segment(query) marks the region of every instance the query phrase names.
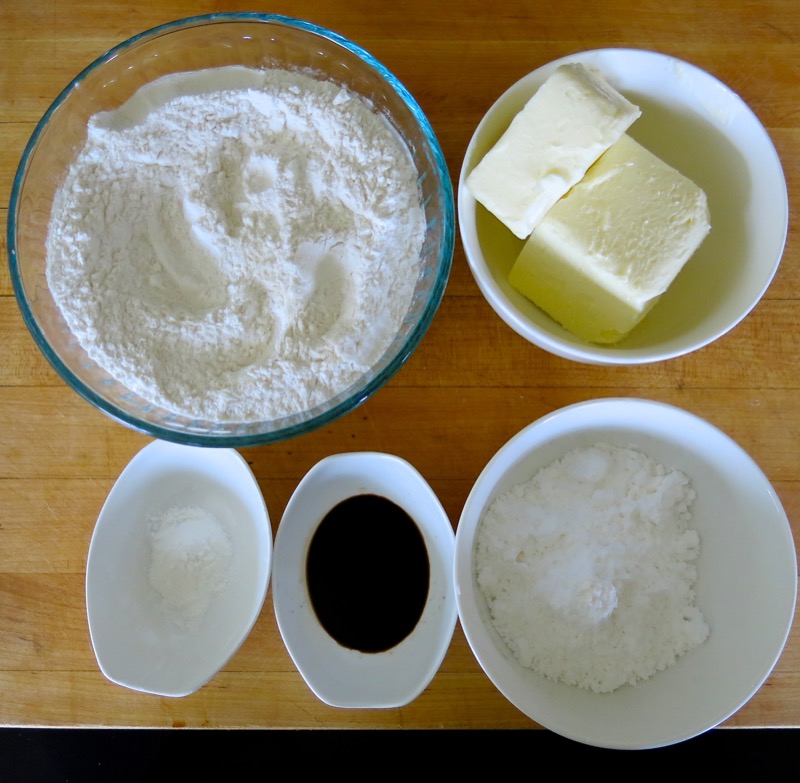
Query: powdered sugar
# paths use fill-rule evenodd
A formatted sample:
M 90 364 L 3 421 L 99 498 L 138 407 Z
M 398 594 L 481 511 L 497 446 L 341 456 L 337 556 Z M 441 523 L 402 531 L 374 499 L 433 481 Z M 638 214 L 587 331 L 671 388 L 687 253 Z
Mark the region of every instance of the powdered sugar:
M 425 225 L 413 163 L 399 136 L 363 100 L 336 85 L 294 72 L 231 67 L 167 77 L 140 91 L 122 109 L 92 118 L 87 139 L 54 203 L 48 245 L 48 281 L 69 327 L 92 358 L 132 390 L 169 410 L 217 421 L 272 418 L 303 411 L 340 393 L 384 353 L 409 307 L 417 278 Z
M 573 450 L 495 500 L 484 515 L 477 534 L 475 553 L 477 580 L 489 608 L 493 625 L 518 660 L 546 677 L 604 693 L 647 678 L 673 664 L 677 657 L 704 641 L 710 630 L 695 603 L 694 586 L 700 543 L 698 533 L 689 527 L 695 493 L 686 474 L 665 467 L 637 449 L 600 444 Z

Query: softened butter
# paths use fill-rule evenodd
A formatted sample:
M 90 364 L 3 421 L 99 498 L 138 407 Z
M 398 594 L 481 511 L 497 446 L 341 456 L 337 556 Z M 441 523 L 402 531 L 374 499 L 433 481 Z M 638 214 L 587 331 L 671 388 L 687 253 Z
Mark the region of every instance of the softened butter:
M 514 118 L 507 130 L 473 170 L 465 183 L 475 198 L 521 239 L 526 239 L 548 210 L 583 177 L 588 169 L 630 126 L 641 114 L 640 110 L 617 91 L 600 75 L 579 63 L 570 63 L 561 66 L 550 76 Z
M 546 214 L 528 239 L 510 273 L 508 282 L 575 335 L 593 343 L 615 343 L 631 331 L 655 304 L 710 231 L 710 221 L 706 195 L 701 188 L 625 134 L 589 170 L 584 178 Z

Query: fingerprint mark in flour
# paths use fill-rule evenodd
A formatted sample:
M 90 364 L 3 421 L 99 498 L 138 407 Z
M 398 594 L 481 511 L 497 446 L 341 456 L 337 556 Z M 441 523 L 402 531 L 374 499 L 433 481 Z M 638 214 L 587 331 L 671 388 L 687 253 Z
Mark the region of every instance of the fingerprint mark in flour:
M 269 150 L 251 149 L 242 139 L 224 138 L 213 156 L 206 191 L 197 190 L 196 199 L 204 201 L 219 218 L 219 225 L 229 237 L 234 239 L 256 232 L 268 241 L 280 243 L 283 223 L 281 216 L 288 189 L 279 187 L 279 180 L 284 174 L 280 161 Z
M 301 273 L 304 292 L 302 296 L 302 308 L 296 320 L 287 333 L 288 339 L 301 339 L 310 343 L 320 344 L 323 339 L 334 327 L 348 309 L 353 309 L 347 305 L 353 297 L 352 284 L 340 259 L 341 247 L 336 246 L 329 248 L 312 243 L 303 243 L 299 246 L 295 260 L 298 269 Z
M 156 188 L 151 197 L 151 205 L 146 226 L 154 257 L 149 276 L 151 303 L 172 309 L 178 307 L 193 315 L 198 315 L 215 308 L 224 306 L 226 301 L 226 284 L 215 260 L 216 254 L 211 236 L 205 235 L 197 219 L 199 211 L 176 187 L 167 184 Z

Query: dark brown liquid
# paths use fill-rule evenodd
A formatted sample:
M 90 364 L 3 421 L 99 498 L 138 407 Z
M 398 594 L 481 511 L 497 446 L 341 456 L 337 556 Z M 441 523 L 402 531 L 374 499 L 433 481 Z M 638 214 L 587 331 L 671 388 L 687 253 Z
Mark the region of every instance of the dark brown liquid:
M 341 502 L 328 512 L 314 533 L 307 554 L 306 577 L 312 606 L 321 624 L 330 636 L 343 646 L 368 653 L 383 652 L 397 645 L 411 633 L 420 619 L 428 596 L 430 573 L 429 559 L 423 536 L 413 519 L 400 507 L 386 498 L 371 493 L 351 497 Z

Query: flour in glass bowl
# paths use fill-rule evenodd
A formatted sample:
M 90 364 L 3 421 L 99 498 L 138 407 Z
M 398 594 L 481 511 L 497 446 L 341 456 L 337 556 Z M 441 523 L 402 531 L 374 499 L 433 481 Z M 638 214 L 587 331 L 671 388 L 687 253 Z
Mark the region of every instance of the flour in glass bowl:
M 600 443 L 590 447 L 573 449 L 494 500 L 481 520 L 475 543 L 476 579 L 488 606 L 493 626 L 520 663 L 546 677 L 602 694 L 626 684 L 635 685 L 674 664 L 678 657 L 705 641 L 710 629 L 695 602 L 696 561 L 700 550 L 699 534 L 690 526 L 695 491 L 684 472 L 668 468 L 637 449 Z
M 386 351 L 409 308 L 418 276 L 426 223 L 413 162 L 397 132 L 360 97 L 335 84 L 301 73 L 276 69 L 258 70 L 233 66 L 165 77 L 142 89 L 120 109 L 95 115 L 89 122 L 88 136 L 54 201 L 48 238 L 47 278 L 54 297 L 70 329 L 93 361 L 146 400 L 174 412 L 215 421 L 248 421 L 277 418 L 312 408 L 347 388 Z

